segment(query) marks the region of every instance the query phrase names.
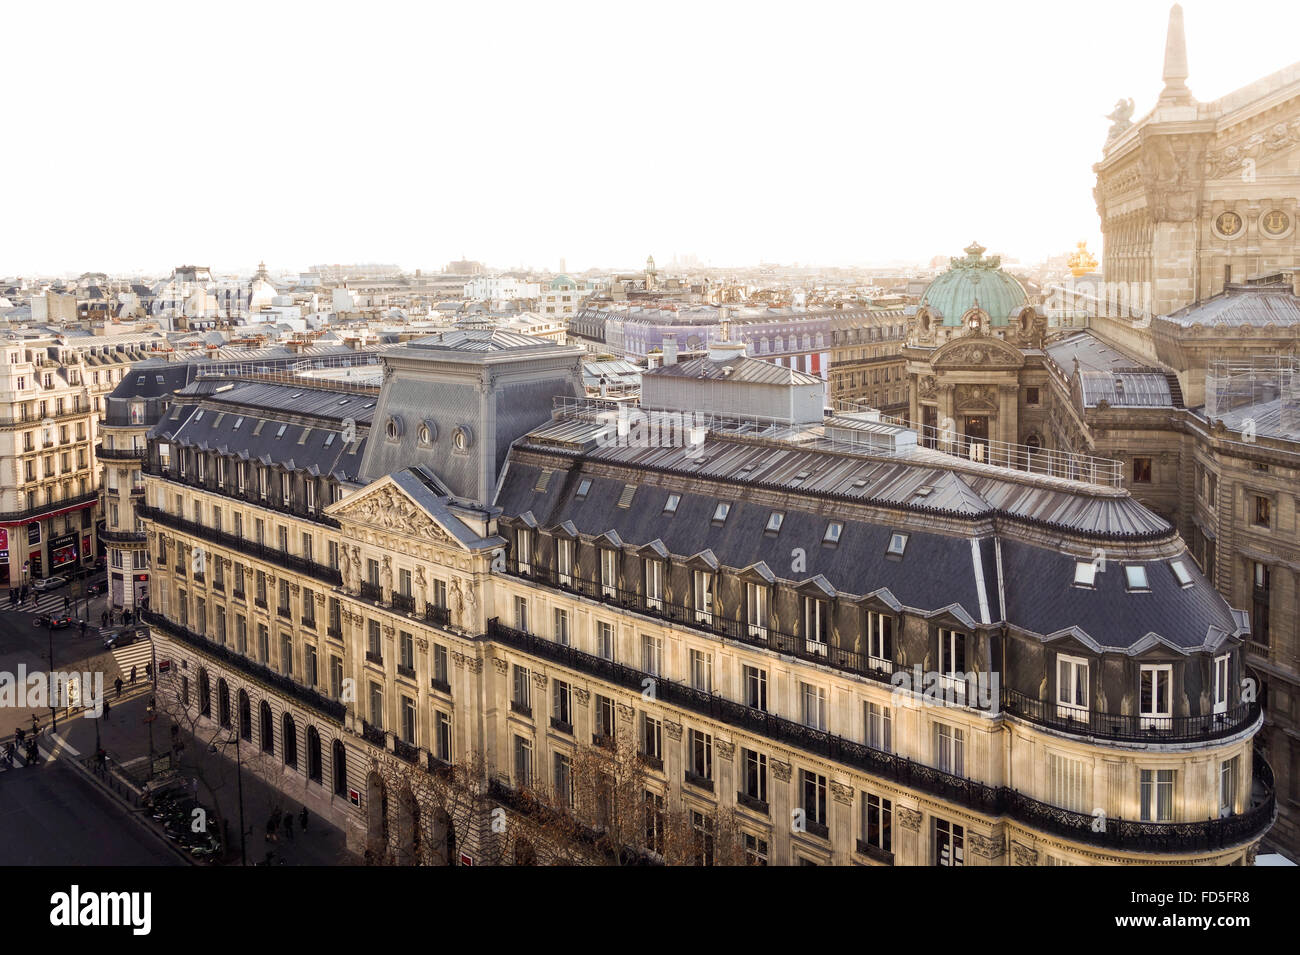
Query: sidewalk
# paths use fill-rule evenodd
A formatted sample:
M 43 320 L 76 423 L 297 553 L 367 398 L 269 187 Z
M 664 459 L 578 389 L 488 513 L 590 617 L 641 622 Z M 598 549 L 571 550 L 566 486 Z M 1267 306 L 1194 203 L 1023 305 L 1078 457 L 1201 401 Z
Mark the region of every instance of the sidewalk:
M 240 740 L 246 853 L 249 866 L 264 859 L 268 848 L 290 865 L 339 865 L 360 864 L 361 860 L 347 851 L 343 831 L 312 815 L 306 834 L 301 831 L 297 814 L 303 805 L 270 785 L 252 766 L 251 759 L 257 754 L 256 743 Z M 148 777 L 150 745 L 149 724 L 144 722 L 149 694 L 132 695 L 113 705 L 108 718 L 96 720 L 77 717 L 60 723 L 59 736 L 84 756 L 94 756 L 97 722 L 101 745 L 115 762 L 141 783 Z M 232 851 L 230 864 L 239 866 L 239 822 L 240 810 L 234 744 L 226 744 L 217 754 L 210 751 L 208 738 L 196 739 L 181 725 L 180 736 L 183 746 L 178 773 L 198 778 L 198 800 L 225 822 Z M 274 808 L 294 813 L 292 841 L 281 827 L 277 842 L 266 841 L 267 822 Z M 153 725 L 153 750 L 156 756 L 168 753 L 171 721 L 161 713 Z M 285 778 L 291 785 L 306 786 L 302 773 L 285 769 Z M 217 738 L 229 739 L 233 732 L 222 729 Z M 213 827 L 221 825 L 213 818 Z

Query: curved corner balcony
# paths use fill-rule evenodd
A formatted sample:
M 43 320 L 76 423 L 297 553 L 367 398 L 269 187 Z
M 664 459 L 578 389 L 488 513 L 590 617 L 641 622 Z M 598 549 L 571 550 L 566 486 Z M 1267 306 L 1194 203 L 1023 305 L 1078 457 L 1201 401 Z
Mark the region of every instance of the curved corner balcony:
M 148 453 L 146 448 L 132 449 L 108 448 L 99 443 L 95 448 L 95 455 L 98 460 L 144 460 Z
M 1192 716 L 1162 717 L 1107 713 L 1061 707 L 1053 702 L 1036 699 L 1013 690 L 1003 689 L 1001 693 L 1001 707 L 1004 713 L 1027 722 L 1073 736 L 1095 738 L 1111 742 L 1132 742 L 1148 744 L 1202 743 L 1230 737 L 1259 724 L 1262 718 L 1262 709 L 1257 702 L 1242 705 L 1221 713 Z

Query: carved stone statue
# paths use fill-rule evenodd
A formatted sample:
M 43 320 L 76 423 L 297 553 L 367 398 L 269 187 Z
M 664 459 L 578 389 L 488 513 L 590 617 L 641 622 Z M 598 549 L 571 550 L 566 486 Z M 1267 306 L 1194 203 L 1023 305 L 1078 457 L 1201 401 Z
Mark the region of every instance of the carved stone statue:
M 1106 143 L 1108 144 L 1117 138 L 1133 125 L 1131 119 L 1134 109 L 1134 103 L 1132 99 L 1121 99 L 1116 102 L 1113 112 L 1106 117 L 1112 121 L 1112 125 L 1108 131 Z
M 453 617 L 453 623 L 459 627 L 464 608 L 464 599 L 461 588 L 459 577 L 453 577 L 450 590 L 451 606 L 454 612 Z
M 391 557 L 386 554 L 383 559 L 381 574 L 381 582 L 382 586 L 385 591 L 390 591 L 393 583 L 393 575 Z

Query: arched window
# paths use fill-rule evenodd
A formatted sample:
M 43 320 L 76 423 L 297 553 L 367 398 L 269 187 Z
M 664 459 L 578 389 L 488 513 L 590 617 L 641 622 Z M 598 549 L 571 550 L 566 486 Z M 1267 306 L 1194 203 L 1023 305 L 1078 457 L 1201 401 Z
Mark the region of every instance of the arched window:
M 230 728 L 232 724 L 229 687 L 223 677 L 218 682 L 218 712 L 219 724 L 225 728 Z
M 309 725 L 307 732 L 307 776 L 309 780 L 318 783 L 322 781 L 321 743 L 319 735 L 315 727 Z
M 204 717 L 210 717 L 211 713 L 211 696 L 209 679 L 208 674 L 205 668 L 200 668 L 199 673 L 199 707 L 200 715 Z
M 250 701 L 247 692 L 241 688 L 238 694 L 238 705 L 239 733 L 242 739 L 251 742 L 252 738 L 252 726 Z
M 332 745 L 333 790 L 336 795 L 347 796 L 347 781 L 346 748 L 341 740 L 335 739 Z
M 259 710 L 260 722 L 261 750 L 266 753 L 274 754 L 274 732 L 272 711 L 269 704 L 264 700 L 260 704 Z
M 297 753 L 296 730 L 295 724 L 290 714 L 286 712 L 282 714 L 282 732 L 284 759 L 285 764 L 296 769 L 298 762 Z

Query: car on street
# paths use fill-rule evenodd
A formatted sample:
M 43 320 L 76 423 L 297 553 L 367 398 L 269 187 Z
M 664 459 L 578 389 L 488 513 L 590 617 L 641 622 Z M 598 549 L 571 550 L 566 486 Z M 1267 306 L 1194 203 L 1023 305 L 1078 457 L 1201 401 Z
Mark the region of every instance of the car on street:
M 38 628 L 63 629 L 71 626 L 73 622 L 72 618 L 65 614 L 39 614 L 34 621 L 34 625 Z
M 67 585 L 69 581 L 66 577 L 57 575 L 36 580 L 32 585 L 33 590 L 39 593 L 51 591 Z
M 106 582 L 99 580 L 86 585 L 86 596 L 93 596 L 106 592 Z
M 123 626 L 112 628 L 103 633 L 105 649 L 114 649 L 127 646 L 135 642 L 138 636 L 137 630 L 133 627 Z

